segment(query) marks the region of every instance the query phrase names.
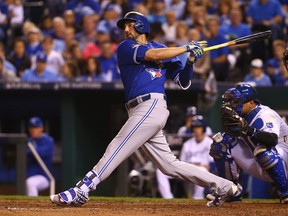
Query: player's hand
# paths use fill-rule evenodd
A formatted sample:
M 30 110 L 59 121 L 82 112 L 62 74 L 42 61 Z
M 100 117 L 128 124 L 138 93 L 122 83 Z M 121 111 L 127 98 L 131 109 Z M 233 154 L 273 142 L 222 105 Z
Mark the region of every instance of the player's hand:
M 203 52 L 203 47 L 206 47 L 207 45 L 207 41 L 201 41 L 197 42 L 193 41 L 188 44 L 189 49 L 186 44 L 186 49 L 187 49 L 189 50 L 190 54 L 187 59 L 188 63 L 193 64 L 199 59 L 203 56 L 204 50 Z

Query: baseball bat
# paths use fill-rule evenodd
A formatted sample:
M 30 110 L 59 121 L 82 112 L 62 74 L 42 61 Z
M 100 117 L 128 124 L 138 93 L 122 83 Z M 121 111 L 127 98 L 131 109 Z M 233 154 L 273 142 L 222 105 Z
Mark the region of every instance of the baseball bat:
M 267 30 L 267 31 L 260 32 L 245 36 L 220 44 L 208 47 L 203 48 L 204 51 L 208 51 L 217 49 L 229 46 L 237 45 L 241 44 L 250 43 L 256 41 L 258 41 L 270 38 L 272 34 L 272 32 L 271 30 Z

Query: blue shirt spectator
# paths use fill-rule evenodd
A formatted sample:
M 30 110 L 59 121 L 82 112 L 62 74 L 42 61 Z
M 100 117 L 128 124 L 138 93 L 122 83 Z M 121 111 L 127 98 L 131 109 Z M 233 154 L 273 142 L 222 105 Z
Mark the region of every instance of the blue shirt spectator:
M 228 47 L 223 47 L 223 48 L 212 50 L 209 52 L 211 61 L 212 70 L 214 71 L 215 75 L 217 81 L 226 81 L 228 80 L 229 68 L 229 64 L 227 58 L 228 53 L 229 55 L 229 51 Z M 208 23 L 208 28 L 211 34 L 210 38 L 207 40 L 208 46 L 211 46 L 227 42 L 228 41 L 219 31 L 219 18 L 216 16 L 211 16 L 208 20 L 207 25 Z
M 256 86 L 272 86 L 272 83 L 268 75 L 265 74 L 263 68 L 263 61 L 260 59 L 253 59 L 251 62 L 251 72 L 244 77 L 244 82 L 250 83 L 251 85 Z
M 47 56 L 43 53 L 38 53 L 36 59 L 36 65 L 35 69 L 28 69 L 24 71 L 24 73 L 21 78 L 21 81 L 36 82 L 52 82 L 59 81 L 59 80 L 56 74 L 47 70 L 46 68 Z
M 99 1 L 91 0 L 69 0 L 64 9 L 65 10 L 69 10 L 69 9 L 75 12 L 76 22 L 76 23 L 80 23 L 82 19 L 82 17 L 88 14 L 92 14 L 92 13 L 96 14 L 100 14 L 100 6 L 98 2 Z
M 109 41 L 105 41 L 101 43 L 100 42 L 101 54 L 98 58 L 102 72 L 106 78 L 105 79 L 106 81 L 119 80 L 120 80 L 120 75 L 119 70 L 117 64 L 117 58 L 115 53 L 113 49 L 112 43 Z

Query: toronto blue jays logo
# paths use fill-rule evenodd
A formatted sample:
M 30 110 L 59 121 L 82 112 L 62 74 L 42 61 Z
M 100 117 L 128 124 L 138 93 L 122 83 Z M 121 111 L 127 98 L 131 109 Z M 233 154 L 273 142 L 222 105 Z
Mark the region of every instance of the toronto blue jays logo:
M 151 79 L 153 80 L 154 79 L 162 76 L 161 70 L 159 69 L 149 68 L 144 69 L 151 75 Z
M 266 122 L 266 126 L 269 128 L 273 128 L 273 123 L 272 122 L 268 122 L 267 124 Z

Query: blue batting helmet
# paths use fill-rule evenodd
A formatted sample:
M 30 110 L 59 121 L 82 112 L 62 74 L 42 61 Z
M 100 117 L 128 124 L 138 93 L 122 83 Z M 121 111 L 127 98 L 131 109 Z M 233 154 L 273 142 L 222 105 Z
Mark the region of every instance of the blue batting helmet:
M 256 89 L 249 84 L 238 84 L 237 86 L 236 84 L 236 89 L 242 94 L 243 98 L 243 103 L 245 103 L 249 101 L 253 101 L 258 104 L 260 104 L 260 100 L 258 99 L 257 98 L 257 93 Z
M 222 96 L 222 101 L 223 105 L 227 106 L 231 108 L 236 111 L 236 113 L 240 115 L 242 114 L 243 103 L 243 96 L 239 90 L 233 87 L 225 91 L 225 92 Z
M 138 12 L 132 11 L 133 12 L 128 12 L 122 19 L 118 20 L 117 24 L 118 28 L 125 30 L 124 29 L 124 25 L 127 21 L 131 21 L 135 22 L 135 27 L 136 31 L 142 34 L 146 34 L 146 36 L 148 36 L 150 31 L 150 24 L 147 18 L 142 14 Z
M 203 132 L 206 132 L 206 123 L 203 116 L 201 115 L 196 115 L 192 117 L 191 128 L 192 129 L 195 127 L 203 127 L 204 131 L 203 129 Z

